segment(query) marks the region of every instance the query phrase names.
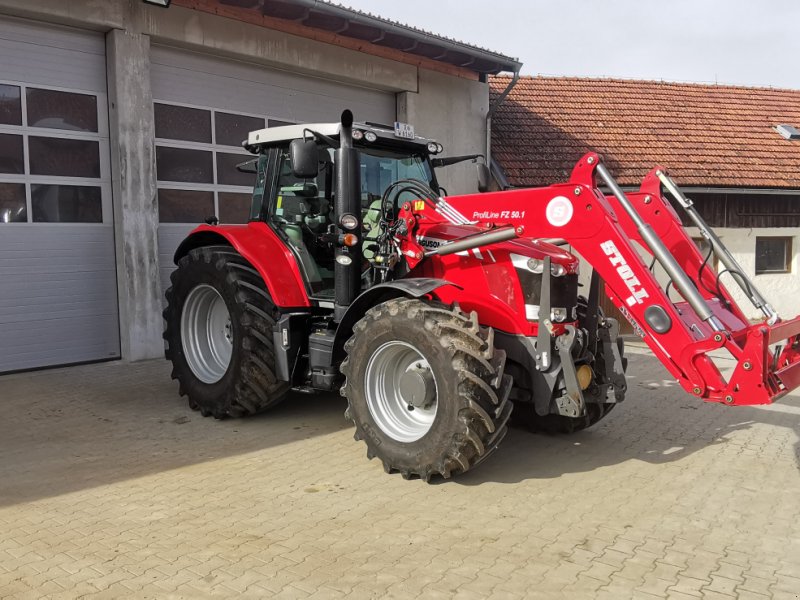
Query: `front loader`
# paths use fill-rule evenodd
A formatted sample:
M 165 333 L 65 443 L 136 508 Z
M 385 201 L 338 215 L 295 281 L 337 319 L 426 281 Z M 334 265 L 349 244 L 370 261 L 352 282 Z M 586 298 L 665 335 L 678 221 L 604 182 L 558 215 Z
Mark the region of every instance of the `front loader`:
M 617 322 L 599 309 L 600 296 L 605 293 L 685 390 L 701 399 L 735 405 L 770 403 L 800 385 L 800 318 L 782 321 L 662 167 L 652 170 L 637 193 L 623 193 L 596 153 L 584 155 L 567 182 L 547 187 L 445 197 L 435 171 L 460 160 L 474 160 L 485 175 L 480 156 L 437 158 L 441 144 L 415 136 L 411 127 L 355 123 L 347 110 L 340 123 L 297 125 L 251 132 L 244 146 L 254 154 L 255 183 L 251 219 L 247 225 L 201 225 L 178 247 L 165 312 L 166 355 L 191 407 L 218 418 L 255 413 L 279 402 L 291 391 L 340 391 L 348 400 L 346 415 L 355 425 L 355 438 L 365 441 L 369 458 L 378 457 L 388 472 L 427 479 L 464 473 L 487 457 L 501 443 L 513 410 L 530 428 L 573 432 L 595 424 L 625 398 L 627 364 Z M 764 321 L 751 325 L 684 229 L 665 192 L 688 213 L 734 280 L 764 315 Z M 593 267 L 590 289 L 579 295 L 578 262 L 575 251 Z M 726 378 L 715 364 L 714 351 L 725 351 L 738 362 Z M 662 288 L 652 271 L 657 262 L 669 276 L 670 284 Z

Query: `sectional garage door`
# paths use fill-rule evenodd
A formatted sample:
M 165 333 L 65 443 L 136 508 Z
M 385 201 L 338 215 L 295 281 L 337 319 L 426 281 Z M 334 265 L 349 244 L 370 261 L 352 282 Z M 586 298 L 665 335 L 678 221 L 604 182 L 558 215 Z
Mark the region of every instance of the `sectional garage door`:
M 155 46 L 151 52 L 151 79 L 155 104 L 156 144 L 160 227 L 158 237 L 162 285 L 167 287 L 169 274 L 174 268 L 172 257 L 179 242 L 199 222 L 214 214 L 224 223 L 247 222 L 253 176 L 239 173 L 234 166 L 251 156 L 240 147 L 249 130 L 288 123 L 336 121 L 344 108 L 352 110 L 357 120 L 392 123 L 397 115 L 395 94 L 351 86 L 345 84 L 169 48 Z
M 116 357 L 120 356 L 113 229 L 110 185 L 104 36 L 65 28 L 47 27 L 20 20 L 2 19 L 0 23 L 0 238 L 0 372 Z

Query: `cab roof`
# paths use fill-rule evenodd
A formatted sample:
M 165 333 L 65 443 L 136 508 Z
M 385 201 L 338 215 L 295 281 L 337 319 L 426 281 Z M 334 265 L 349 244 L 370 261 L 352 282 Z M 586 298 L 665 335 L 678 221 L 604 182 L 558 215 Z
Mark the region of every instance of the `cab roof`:
M 328 123 L 309 123 L 266 128 L 250 132 L 244 146 L 249 151 L 257 153 L 260 147 L 272 146 L 303 137 L 308 130 L 333 138 L 338 138 L 341 124 L 336 122 Z M 400 137 L 396 136 L 393 126 L 372 123 L 353 123 L 352 130 L 370 131 L 375 133 L 378 138 L 374 144 L 390 142 L 395 146 L 416 147 L 423 151 L 427 151 L 427 145 L 435 140 L 415 135 L 414 139 Z M 370 143 L 363 140 L 355 141 L 356 145 L 368 146 Z

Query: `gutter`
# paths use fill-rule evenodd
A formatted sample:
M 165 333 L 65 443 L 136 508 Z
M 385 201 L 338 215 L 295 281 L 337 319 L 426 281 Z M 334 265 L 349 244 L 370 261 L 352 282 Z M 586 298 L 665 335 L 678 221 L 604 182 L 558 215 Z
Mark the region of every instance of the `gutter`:
M 491 128 L 492 118 L 497 109 L 510 93 L 519 80 L 520 74 L 521 64 L 519 64 L 514 71 L 512 78 L 508 85 L 489 109 L 486 116 L 486 151 L 485 153 L 487 166 L 492 165 L 491 146 Z M 496 178 L 497 182 L 502 185 L 500 181 Z
M 494 61 L 498 68 L 497 72 L 514 69 L 518 72 L 522 64 L 514 59 L 496 52 L 475 47 L 465 43 L 452 40 L 408 26 L 404 26 L 383 18 L 369 15 L 322 0 L 293 0 L 293 4 L 301 6 L 307 9 L 331 14 L 352 22 L 372 27 L 376 27 L 385 31 L 409 38 L 414 42 L 412 47 L 398 50 L 406 52 L 420 43 L 432 43 L 445 49 L 468 55 L 471 59 L 467 64 L 455 65 L 468 69 L 475 60 Z

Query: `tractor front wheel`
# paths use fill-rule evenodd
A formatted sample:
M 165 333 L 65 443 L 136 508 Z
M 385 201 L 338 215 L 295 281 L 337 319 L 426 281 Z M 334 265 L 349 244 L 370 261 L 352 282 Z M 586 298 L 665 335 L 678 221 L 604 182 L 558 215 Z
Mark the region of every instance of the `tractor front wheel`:
M 504 373 L 505 353 L 494 348 L 491 329 L 479 327 L 476 314 L 466 315 L 457 307 L 449 308 L 419 300 L 402 298 L 388 301 L 373 308 L 355 325 L 353 335 L 346 344 L 347 357 L 340 368 L 347 377 L 341 393 L 349 399 L 346 417 L 355 423 L 357 440 L 365 440 L 369 458 L 378 457 L 387 472 L 400 472 L 405 478 L 420 477 L 428 480 L 437 474 L 445 478 L 467 471 L 496 449 L 506 432 L 512 405 L 508 400 L 513 379 Z

